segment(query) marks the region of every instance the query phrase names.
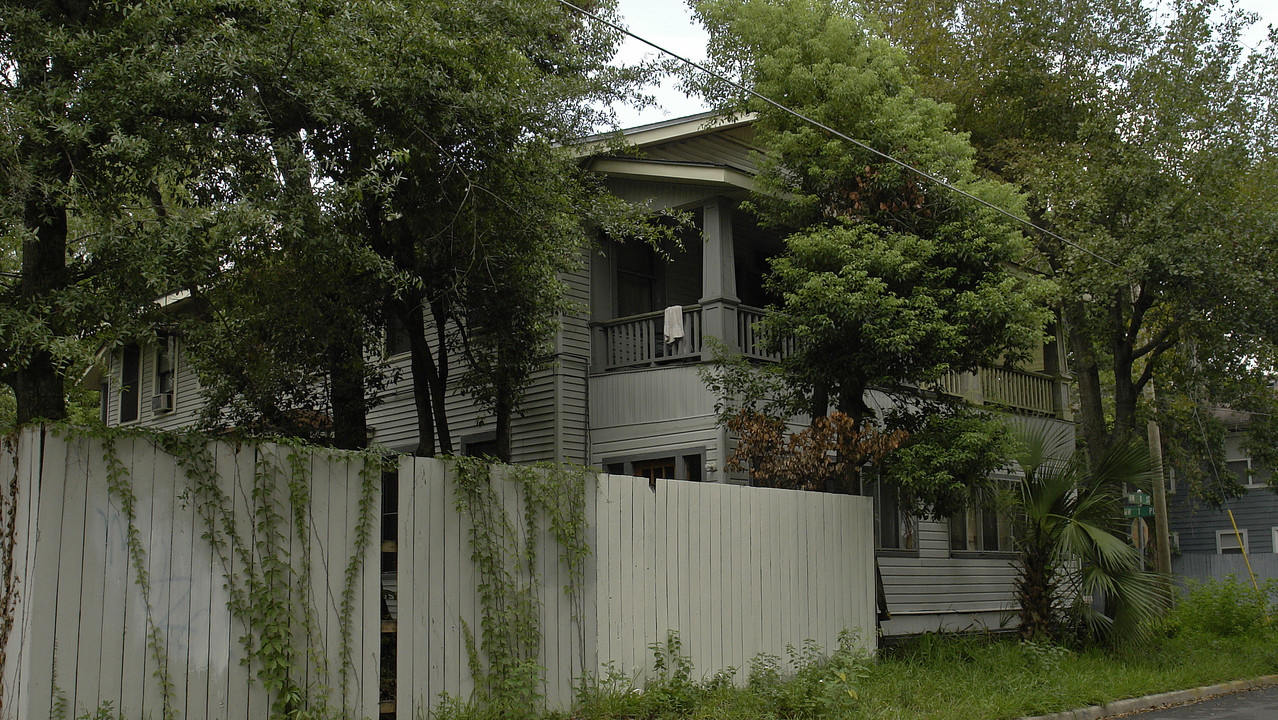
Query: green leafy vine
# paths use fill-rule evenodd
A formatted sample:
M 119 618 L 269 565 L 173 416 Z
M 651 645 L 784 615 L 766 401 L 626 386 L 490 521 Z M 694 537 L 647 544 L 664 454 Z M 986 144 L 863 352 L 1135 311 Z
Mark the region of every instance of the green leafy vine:
M 521 539 L 493 484 L 494 467 L 479 459 L 458 457 L 450 459 L 457 510 L 470 521 L 471 558 L 479 573 L 480 623 L 482 655 L 469 625 L 463 626 L 475 691 L 474 704 L 499 712 L 512 711 L 525 713 L 545 702 L 541 688 L 544 669 L 537 662 L 542 637 L 540 579 L 537 567 L 537 540 L 544 517 L 560 549 L 560 559 L 568 569 L 569 582 L 563 589 L 569 598 L 583 653 L 585 645 L 583 617 L 585 562 L 590 553 L 585 531 L 585 484 L 588 474 L 579 469 L 554 466 L 497 466 L 503 478 L 519 487 L 523 498 L 523 535 Z
M 170 720 L 176 716 L 172 705 L 174 685 L 168 669 L 168 657 L 161 631 L 154 621 L 154 610 L 151 598 L 152 592 L 145 550 L 137 527 L 136 500 L 130 473 L 121 460 L 115 444 L 119 433 L 107 431 L 103 438 L 103 456 L 107 468 L 108 492 L 118 502 L 126 520 L 126 544 L 128 555 L 135 571 L 135 581 L 141 591 L 145 610 L 147 643 L 153 658 L 157 664 L 155 675 L 159 683 L 162 703 L 161 712 L 163 719 Z
M 245 652 L 244 664 L 255 668 L 255 677 L 272 698 L 272 718 L 325 718 L 337 715 L 329 705 L 330 688 L 323 682 L 305 682 L 307 664 L 318 670 L 318 677 L 328 677 L 328 669 L 311 589 L 313 584 L 310 505 L 312 453 L 321 452 L 329 462 L 359 462 L 361 486 L 352 553 L 345 567 L 338 622 L 340 640 L 341 716 L 352 713 L 347 688 L 352 669 L 353 615 L 364 561 L 376 524 L 381 474 L 388 463 L 378 451 L 340 452 L 307 446 L 296 440 L 240 440 L 236 454 L 246 447 L 255 455 L 251 483 L 238 490 L 241 504 L 237 523 L 236 499 L 224 489 L 209 437 L 194 431 L 166 432 L 149 429 L 86 428 L 56 427 L 60 430 L 101 439 L 110 496 L 116 500 L 127 522 L 126 546 L 146 610 L 148 647 L 156 663 L 165 720 L 176 717 L 173 707 L 174 689 L 162 632 L 153 620 L 152 592 L 145 551 L 136 522 L 136 498 L 129 470 L 121 459 L 116 442 L 122 438 L 141 438 L 174 457 L 189 482 L 181 497 L 192 503 L 204 529 L 202 536 L 222 565 L 229 610 L 246 628 L 239 640 Z

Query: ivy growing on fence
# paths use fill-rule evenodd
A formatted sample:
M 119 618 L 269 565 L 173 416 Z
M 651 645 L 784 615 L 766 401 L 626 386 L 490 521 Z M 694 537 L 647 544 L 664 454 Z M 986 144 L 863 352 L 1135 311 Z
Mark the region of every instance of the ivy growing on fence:
M 351 650 L 356 594 L 375 524 L 380 478 L 387 461 L 377 451 L 339 452 L 307 446 L 296 440 L 237 440 L 236 453 L 251 452 L 254 459 L 250 478 L 240 477 L 237 463 L 233 483 L 222 480 L 210 437 L 193 431 L 173 432 L 138 429 L 61 427 L 57 430 L 101 440 L 109 491 L 125 518 L 127 553 L 146 609 L 148 649 L 156 663 L 164 720 L 176 718 L 173 702 L 174 689 L 163 635 L 155 622 L 146 552 L 138 530 L 133 480 L 116 447 L 120 440 L 138 438 L 175 457 L 188 482 L 181 498 L 192 504 L 203 527 L 202 536 L 221 565 L 230 612 L 246 628 L 239 640 L 255 678 L 272 697 L 271 718 L 329 718 L 339 714 L 330 703 L 331 688 L 316 679 L 330 676 L 314 602 L 310 512 L 312 457 L 317 454 L 329 461 L 360 463 L 360 490 L 351 555 L 345 566 L 338 618 L 341 697 L 340 716 L 350 716 L 352 709 L 347 690 L 354 660 Z M 236 498 L 227 491 L 239 483 L 239 509 Z M 307 665 L 317 671 L 308 681 Z
M 585 562 L 589 554 L 585 523 L 585 489 L 588 475 L 584 469 L 555 466 L 495 466 L 501 477 L 520 489 L 523 498 L 522 539 L 493 484 L 494 467 L 479 459 L 457 457 L 450 459 L 457 510 L 470 521 L 471 557 L 479 573 L 478 590 L 482 615 L 480 644 L 469 627 L 462 622 L 475 689 L 474 704 L 502 715 L 522 716 L 545 703 L 541 686 L 544 669 L 538 662 L 542 629 L 537 539 L 544 516 L 560 550 L 559 559 L 567 566 L 569 582 L 563 589 L 570 599 L 571 613 L 577 624 L 583 657 L 585 642 L 583 617 Z

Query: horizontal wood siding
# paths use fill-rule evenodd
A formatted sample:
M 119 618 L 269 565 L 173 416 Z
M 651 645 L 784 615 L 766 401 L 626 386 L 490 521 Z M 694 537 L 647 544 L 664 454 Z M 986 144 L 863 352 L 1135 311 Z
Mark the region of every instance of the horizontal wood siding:
M 200 390 L 198 378 L 187 362 L 187 347 L 181 340 L 177 344 L 177 367 L 175 379 L 174 410 L 170 412 L 152 412 L 151 399 L 154 394 L 155 353 L 152 347 L 142 348 L 141 406 L 138 419 L 133 424 L 169 430 L 196 425 L 205 402 Z M 106 377 L 109 385 L 107 401 L 108 405 L 107 424 L 112 426 L 119 425 L 121 353 L 117 350 L 110 354 L 110 367 Z
M 1009 554 L 951 554 L 949 547 L 947 521 L 920 520 L 918 524 L 918 551 L 916 557 L 882 553 L 878 559 L 883 578 L 888 607 L 894 618 L 881 626 L 885 635 L 907 634 L 938 629 L 959 630 L 983 628 L 995 629 L 1005 622 L 1007 613 L 1014 607 L 1013 586 L 1015 575 L 1015 559 Z
M 1180 551 L 1184 553 L 1217 553 L 1217 531 L 1232 530 L 1233 525 L 1225 508 L 1232 510 L 1238 528 L 1247 530 L 1249 551 L 1254 554 L 1269 554 L 1275 552 L 1272 529 L 1278 526 L 1278 495 L 1267 488 L 1250 489 L 1244 496 L 1229 500 L 1225 507 L 1213 508 L 1190 496 L 1183 487 L 1178 492 L 1169 496 L 1169 528 L 1178 534 Z
M 250 631 L 228 608 L 227 576 L 244 574 L 243 559 L 262 560 L 251 502 L 255 473 L 272 473 L 277 500 L 288 503 L 284 477 L 291 465 L 288 448 L 265 446 L 259 454 L 249 447 L 215 444 L 211 449 L 219 489 L 234 507 L 235 525 L 244 544 L 229 546 L 224 556 L 211 548 L 188 478 L 175 459 L 145 439 L 120 438 L 114 450 L 128 477 L 121 481 L 134 497 L 132 526 L 118 493 L 110 492 L 111 479 L 101 440 L 67 437 L 38 427 L 23 431 L 17 448 L 6 447 L 0 469 L 11 470 L 17 453 L 20 512 L 13 570 L 16 581 L 15 629 L 6 646 L 3 717 L 48 717 L 53 704 L 64 698 L 69 717 L 93 712 L 106 701 L 124 717 L 161 717 L 164 704 L 156 652 L 148 638 L 158 636 L 172 689 L 168 704 L 179 718 L 266 718 L 272 699 L 255 677 L 259 667 L 245 664 L 240 638 Z M 341 681 L 340 607 L 348 561 L 353 557 L 361 487 L 359 461 L 335 460 L 306 452 L 297 461 L 310 469 L 311 493 L 303 510 L 308 526 L 294 527 L 289 513 L 273 554 L 291 564 L 292 607 L 310 604 L 315 622 L 311 642 L 302 627 L 294 628 L 299 680 L 311 689 L 330 687 L 326 704 L 354 716 L 372 716 L 377 710 L 379 581 L 376 528 L 353 576 L 355 589 L 350 614 L 352 672 L 344 688 Z M 139 581 L 138 560 L 148 579 Z M 228 527 L 218 526 L 229 542 Z
M 751 175 L 757 173 L 757 163 L 756 152 L 747 143 L 740 133 L 712 133 L 690 138 L 649 146 L 643 149 L 640 156 L 648 159 L 684 162 L 693 162 L 727 166 Z

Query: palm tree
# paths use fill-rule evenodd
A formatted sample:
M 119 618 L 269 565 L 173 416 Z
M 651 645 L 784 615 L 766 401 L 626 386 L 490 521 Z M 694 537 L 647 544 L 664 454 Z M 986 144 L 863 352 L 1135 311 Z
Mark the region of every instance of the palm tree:
M 1150 620 L 1164 609 L 1168 599 L 1165 580 L 1156 573 L 1142 571 L 1140 553 L 1126 541 L 1121 494 L 1125 485 L 1147 487 L 1154 467 L 1147 450 L 1138 446 L 1116 447 L 1106 452 L 1094 471 L 1089 471 L 1085 456 L 1071 451 L 1069 430 L 1053 431 L 1045 427 L 1022 432 L 1022 450 L 1016 459 L 1023 474 L 1010 493 L 1020 562 L 1016 584 L 1022 638 L 1059 640 L 1074 631 L 1085 638 L 1110 641 L 1146 632 Z M 1089 601 L 1095 594 L 1104 597 L 1104 613 L 1092 606 Z

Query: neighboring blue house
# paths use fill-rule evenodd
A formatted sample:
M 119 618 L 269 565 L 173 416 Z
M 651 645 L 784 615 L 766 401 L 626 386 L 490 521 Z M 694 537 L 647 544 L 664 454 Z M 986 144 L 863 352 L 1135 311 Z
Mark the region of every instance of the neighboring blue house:
M 1274 470 L 1252 460 L 1245 451 L 1242 428 L 1246 422 L 1245 413 L 1230 413 L 1224 418 L 1231 428 L 1225 439 L 1225 466 L 1246 489 L 1246 495 L 1228 500 L 1221 508 L 1212 507 L 1190 493 L 1171 477 L 1168 498 L 1169 520 L 1173 549 L 1173 570 L 1176 574 L 1198 579 L 1221 577 L 1232 572 L 1242 578 L 1248 571 L 1242 555 L 1245 549 L 1253 571 L 1260 579 L 1278 577 L 1278 495 L 1268 486 Z

